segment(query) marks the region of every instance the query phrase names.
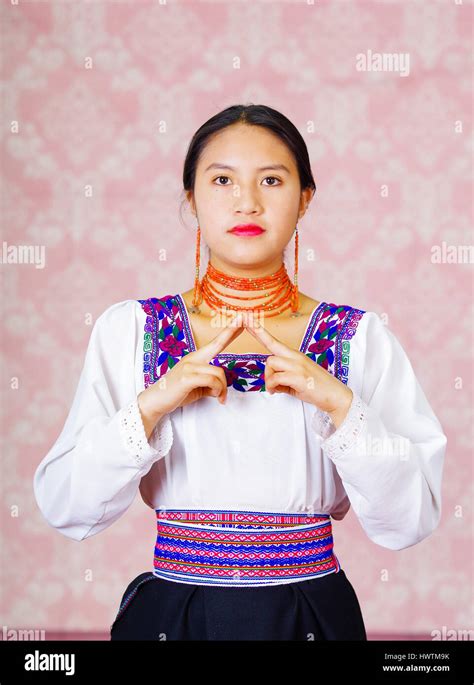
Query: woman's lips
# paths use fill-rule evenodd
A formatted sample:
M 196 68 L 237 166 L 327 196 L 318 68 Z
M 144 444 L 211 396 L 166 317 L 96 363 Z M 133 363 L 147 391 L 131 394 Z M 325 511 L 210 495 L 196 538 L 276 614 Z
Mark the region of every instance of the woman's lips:
M 232 229 L 229 232 L 235 235 L 240 236 L 245 236 L 245 237 L 258 235 L 264 232 L 264 229 L 258 226 L 254 225 L 248 225 L 246 226 L 239 226 Z

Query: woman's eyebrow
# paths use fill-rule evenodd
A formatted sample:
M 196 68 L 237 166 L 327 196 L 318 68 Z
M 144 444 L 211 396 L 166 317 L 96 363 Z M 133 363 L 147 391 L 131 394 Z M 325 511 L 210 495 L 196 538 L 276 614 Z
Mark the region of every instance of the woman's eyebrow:
M 271 164 L 273 165 L 268 165 L 258 168 L 257 171 L 269 171 L 267 170 L 276 171 L 284 171 L 290 174 L 289 169 L 285 165 L 281 164 Z M 220 163 L 211 163 L 204 171 L 206 172 L 211 169 L 227 169 L 233 171 L 237 169 L 229 165 L 224 164 Z

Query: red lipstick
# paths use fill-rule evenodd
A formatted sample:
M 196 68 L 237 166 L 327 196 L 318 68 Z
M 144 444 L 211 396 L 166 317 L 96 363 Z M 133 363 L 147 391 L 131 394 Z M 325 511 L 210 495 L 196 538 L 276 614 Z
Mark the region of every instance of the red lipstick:
M 265 229 L 260 226 L 256 224 L 240 224 L 242 225 L 237 225 L 228 231 L 234 235 L 241 236 L 254 236 L 263 233 Z

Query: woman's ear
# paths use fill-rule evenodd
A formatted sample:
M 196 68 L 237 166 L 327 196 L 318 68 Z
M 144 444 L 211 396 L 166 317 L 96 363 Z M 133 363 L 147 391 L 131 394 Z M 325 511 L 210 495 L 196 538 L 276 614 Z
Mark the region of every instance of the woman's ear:
M 298 217 L 298 221 L 302 218 L 306 212 L 309 205 L 315 193 L 315 189 L 307 188 L 301 192 L 300 207 Z
M 186 198 L 190 206 L 191 211 L 196 218 L 196 210 L 193 193 L 191 190 L 189 190 L 185 192 Z

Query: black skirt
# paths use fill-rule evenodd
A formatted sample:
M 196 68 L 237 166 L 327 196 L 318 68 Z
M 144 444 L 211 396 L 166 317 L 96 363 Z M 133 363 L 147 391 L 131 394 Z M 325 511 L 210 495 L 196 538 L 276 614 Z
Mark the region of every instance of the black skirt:
M 362 640 L 367 640 L 366 632 L 360 606 L 353 587 L 342 569 L 315 579 L 267 586 L 237 587 L 180 583 L 157 577 L 151 572 L 142 573 L 129 583 L 122 598 L 116 618 L 111 627 L 111 640 Z

